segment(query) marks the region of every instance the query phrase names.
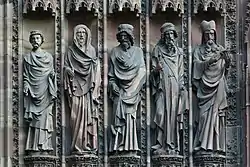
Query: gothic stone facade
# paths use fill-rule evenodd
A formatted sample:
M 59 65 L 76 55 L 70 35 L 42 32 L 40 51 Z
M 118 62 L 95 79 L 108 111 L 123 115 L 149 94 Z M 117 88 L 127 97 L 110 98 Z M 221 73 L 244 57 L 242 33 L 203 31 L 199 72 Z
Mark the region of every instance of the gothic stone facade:
M 245 0 L 137 0 L 13 0 L 0 1 L 0 135 L 0 167 L 45 166 L 55 167 L 76 166 L 116 167 L 121 166 L 151 166 L 155 167 L 162 166 L 180 167 L 184 166 L 211 167 L 217 166 L 224 167 L 237 167 L 250 166 L 249 94 L 249 71 L 248 67 L 250 52 L 249 38 L 250 12 L 250 2 Z M 214 20 L 216 24 L 216 41 L 227 50 L 231 57 L 231 63 L 227 78 L 227 98 L 228 108 L 225 114 L 225 152 L 194 154 L 194 140 L 197 126 L 196 121 L 197 117 L 195 96 L 192 80 L 193 58 L 192 52 L 196 46 L 201 44 L 201 37 L 200 24 L 204 20 Z M 182 130 L 180 134 L 180 153 L 171 155 L 159 154 L 154 154 L 152 150 L 155 141 L 153 138 L 155 130 L 151 127 L 155 113 L 150 79 L 152 51 L 161 37 L 160 28 L 166 21 L 174 24 L 177 32 L 176 44 L 183 50 L 184 86 L 188 93 L 188 110 L 182 113 Z M 96 115 L 98 121 L 96 130 L 97 136 L 97 146 L 98 150 L 93 153 L 81 154 L 71 154 L 72 132 L 69 106 L 64 88 L 64 65 L 68 50 L 73 42 L 73 28 L 80 23 L 89 27 L 92 37 L 92 44 L 100 61 L 100 93 Z M 109 97 L 108 78 L 111 49 L 118 45 L 116 37 L 117 27 L 124 23 L 133 25 L 134 46 L 142 49 L 146 72 L 146 78 L 145 83 L 139 93 L 140 101 L 136 115 L 136 127 L 134 131 L 137 135 L 138 151 L 130 153 L 116 152 L 110 153 L 110 132 L 112 121 L 112 101 Z M 53 101 L 52 116 L 53 121 L 52 144 L 53 150 L 48 154 L 29 155 L 25 150 L 29 126 L 25 120 L 23 84 L 24 76 L 24 56 L 32 50 L 29 41 L 29 35 L 34 29 L 43 32 L 44 40 L 42 48 L 52 55 L 57 87 L 57 99 Z

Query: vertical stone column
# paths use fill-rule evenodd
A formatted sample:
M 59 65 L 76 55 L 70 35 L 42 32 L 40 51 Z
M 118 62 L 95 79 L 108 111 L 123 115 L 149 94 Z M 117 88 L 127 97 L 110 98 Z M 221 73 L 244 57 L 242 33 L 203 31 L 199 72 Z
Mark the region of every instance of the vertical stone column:
M 135 161 L 137 158 L 137 161 L 141 161 L 141 166 L 146 166 L 151 158 L 148 157 L 148 147 L 150 147 L 150 139 L 148 135 L 150 134 L 148 130 L 148 125 L 147 127 L 148 122 L 147 118 L 150 110 L 150 103 L 148 95 L 149 91 L 149 77 L 148 79 L 149 73 L 149 55 L 149 48 L 147 47 L 149 34 L 148 13 L 148 9 L 149 1 L 145 0 L 141 0 L 141 12 L 139 16 L 140 18 L 140 47 L 143 51 L 144 55 L 144 59 L 146 67 L 146 77 L 147 79 L 145 85 L 147 86 L 141 90 L 141 95 L 142 99 L 141 101 L 140 122 L 140 126 L 141 128 L 139 132 L 138 130 L 138 140 L 140 140 L 141 146 L 141 156 L 135 157 Z
M 150 133 L 151 125 L 151 100 L 150 81 L 150 69 L 151 67 L 150 62 L 151 64 L 150 55 L 150 25 L 149 21 L 150 13 L 150 0 L 146 0 L 144 1 L 145 5 L 145 28 L 144 32 L 146 34 L 141 37 L 143 38 L 144 36 L 145 40 L 145 54 L 146 66 L 147 74 L 146 72 L 147 77 L 146 84 L 146 157 L 146 166 L 149 167 L 151 166 L 151 131 Z
M 242 166 L 241 163 L 241 148 L 242 138 L 241 134 L 242 130 L 242 120 L 241 114 L 242 110 L 241 105 L 242 96 L 240 90 L 241 71 L 240 60 L 241 55 L 239 53 L 239 40 L 242 40 L 238 33 L 240 27 L 239 23 L 236 19 L 240 19 L 237 12 L 239 12 L 239 1 L 235 0 L 229 0 L 226 4 L 226 13 L 227 11 L 225 22 L 226 20 L 226 25 L 225 29 L 226 33 L 226 47 L 230 52 L 232 56 L 232 60 L 230 72 L 227 79 L 228 81 L 228 99 L 229 109 L 226 116 L 226 162 L 225 166 L 230 167 L 238 166 Z
M 188 57 L 188 83 L 189 101 L 189 108 L 188 119 L 185 121 L 188 121 L 188 135 L 186 134 L 184 135 L 189 137 L 188 138 L 188 154 L 186 154 L 188 160 L 188 164 L 185 165 L 189 166 L 193 166 L 193 155 L 192 157 L 193 149 L 193 105 L 192 98 L 193 100 L 192 83 L 192 60 L 192 34 L 191 36 L 192 30 L 192 4 L 192 0 L 188 0 L 184 3 L 188 3 L 185 5 L 186 9 L 186 17 L 185 21 L 187 25 L 186 27 L 187 37 L 187 42 L 186 44 L 187 48 L 186 52 Z
M 13 75 L 14 71 L 12 71 L 12 64 L 13 57 L 17 56 L 17 46 L 13 45 L 18 43 L 17 35 L 17 31 L 15 31 L 14 26 L 16 29 L 17 19 L 17 5 L 17 1 L 12 2 L 10 1 L 4 1 L 3 8 L 3 20 L 2 24 L 3 28 L 2 34 L 3 40 L 3 58 L 3 65 L 2 63 L 3 73 L 0 75 L 3 75 L 3 84 L 0 89 L 3 100 L 1 103 L 3 107 L 1 113 L 2 111 L 4 116 L 3 118 L 4 122 L 3 127 L 3 139 L 2 137 L 3 145 L 3 166 L 6 167 L 14 166 L 18 166 L 18 153 L 18 149 L 16 150 L 15 146 L 18 147 L 15 142 L 18 142 L 18 136 L 13 136 L 13 129 L 17 130 L 16 127 L 18 127 L 18 121 L 16 122 L 12 122 L 12 117 L 14 112 L 18 111 L 18 101 L 16 101 L 17 106 L 13 106 L 12 100 L 18 100 L 18 89 L 11 86 L 16 86 L 18 79 L 13 77 L 14 76 L 17 77 L 16 73 Z M 12 92 L 17 94 L 17 98 L 13 96 Z M 14 114 L 14 118 L 18 119 L 17 115 Z M 13 63 L 17 63 L 16 58 Z M 15 128 L 13 127 L 13 123 L 14 123 Z M 11 158 L 14 158 L 12 162 Z M 14 155 L 13 152 L 13 147 L 14 149 Z M 17 137 L 15 138 L 12 137 Z
M 108 97 L 107 88 L 107 84 L 106 86 L 107 81 L 104 82 L 104 78 L 106 77 L 107 67 L 107 54 L 106 35 L 106 31 L 104 27 L 108 26 L 107 25 L 106 20 L 105 20 L 107 16 L 106 15 L 106 5 L 107 5 L 105 0 L 99 0 L 98 2 L 99 11 L 97 15 L 97 26 L 98 32 L 97 30 L 98 45 L 97 50 L 98 56 L 100 59 L 101 67 L 101 71 L 103 71 L 103 73 L 101 73 L 102 83 L 100 90 L 101 90 L 101 98 L 100 96 L 101 105 L 99 111 L 99 122 L 98 126 L 99 130 L 98 137 L 99 143 L 98 148 L 99 146 L 99 166 L 102 167 L 107 167 L 108 159 L 108 154 L 107 149 L 108 151 L 107 138 L 107 131 L 108 125 L 107 127 L 108 122 L 107 117 L 107 111 L 108 105 L 107 101 Z M 105 68 L 105 73 L 104 71 Z
M 4 16 L 5 15 L 4 12 L 5 5 L 4 2 L 0 4 L 0 136 L 4 136 L 4 100 L 5 102 L 4 95 L 4 78 L 5 80 L 4 73 L 4 42 L 5 44 L 4 33 L 5 33 L 4 30 L 5 23 Z M 6 142 L 2 139 L 0 142 L 0 167 L 4 167 L 5 156 L 4 153 L 4 142 Z

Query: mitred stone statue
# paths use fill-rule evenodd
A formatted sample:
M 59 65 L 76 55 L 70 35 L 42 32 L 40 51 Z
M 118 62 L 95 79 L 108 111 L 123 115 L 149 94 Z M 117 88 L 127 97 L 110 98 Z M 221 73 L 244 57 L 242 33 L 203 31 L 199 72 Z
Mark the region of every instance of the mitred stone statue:
M 230 65 L 230 58 L 227 51 L 222 46 L 217 43 L 216 37 L 216 26 L 214 21 L 207 22 L 206 20 L 201 23 L 202 33 L 202 44 L 195 48 L 193 54 L 193 83 L 198 101 L 198 128 L 195 135 L 194 142 L 194 151 L 210 151 L 225 152 L 225 112 L 227 111 L 228 105 L 226 95 L 226 91 L 227 87 L 226 82 L 226 74 Z

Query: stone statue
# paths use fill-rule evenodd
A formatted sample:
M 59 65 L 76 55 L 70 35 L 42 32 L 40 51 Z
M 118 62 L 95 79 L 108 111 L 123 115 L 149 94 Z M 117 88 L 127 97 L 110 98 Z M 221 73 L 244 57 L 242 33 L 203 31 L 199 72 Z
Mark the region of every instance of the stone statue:
M 109 83 L 110 97 L 113 102 L 113 115 L 111 129 L 113 136 L 111 137 L 110 152 L 117 151 L 128 151 L 133 152 L 139 150 L 138 143 L 136 128 L 136 115 L 141 98 L 140 95 L 140 91 L 142 87 L 145 82 L 146 72 L 143 54 L 142 50 L 138 47 L 133 46 L 134 43 L 133 26 L 128 24 L 121 24 L 118 28 L 117 39 L 120 44 L 116 47 L 112 49 L 110 57 L 110 66 L 108 75 L 109 79 Z
M 208 21 L 202 21 L 201 25 L 202 33 L 202 44 L 196 47 L 193 52 L 193 84 L 195 89 L 198 102 L 198 126 L 194 140 L 194 152 L 201 151 L 210 151 L 225 152 L 225 113 L 228 107 L 226 96 L 226 88 L 227 88 L 225 75 L 230 65 L 230 58 L 228 53 L 221 45 L 217 44 L 216 37 L 216 26 L 214 21 L 206 22 Z
M 99 58 L 97 57 L 95 49 L 91 44 L 91 34 L 90 30 L 87 26 L 83 25 L 77 25 L 74 29 L 73 45 L 69 47 L 67 54 L 65 58 L 64 69 L 64 82 L 65 88 L 70 110 L 70 122 L 72 134 L 72 139 L 71 150 L 73 154 L 97 153 L 98 145 L 97 141 L 98 105 L 98 98 L 100 94 L 99 90 L 101 81 L 100 66 Z
M 57 94 L 56 93 L 57 89 L 56 84 L 56 78 L 53 65 L 53 58 L 51 54 L 41 49 L 40 47 L 44 41 L 44 38 L 41 32 L 37 31 L 31 31 L 30 35 L 29 40 L 33 48 L 31 52 L 24 56 L 24 65 L 23 82 L 24 86 L 23 90 L 24 94 L 24 118 L 28 121 L 29 125 L 28 132 L 26 147 L 26 151 L 32 154 L 38 154 L 42 153 L 44 154 L 48 154 L 48 152 L 53 150 L 52 143 L 53 121 L 52 106 L 53 108 L 53 100 L 56 99 Z
M 153 50 L 152 55 L 152 69 L 150 77 L 151 81 L 152 89 L 152 93 L 154 101 L 155 107 L 155 114 L 153 122 L 154 123 L 153 127 L 156 127 L 156 143 L 152 147 L 154 154 L 179 154 L 180 150 L 180 131 L 183 125 L 183 112 L 188 109 L 187 92 L 184 85 L 184 72 L 183 57 L 183 53 L 182 49 L 178 47 L 176 43 L 177 33 L 175 26 L 171 23 L 164 23 L 160 29 L 161 33 L 161 38 Z

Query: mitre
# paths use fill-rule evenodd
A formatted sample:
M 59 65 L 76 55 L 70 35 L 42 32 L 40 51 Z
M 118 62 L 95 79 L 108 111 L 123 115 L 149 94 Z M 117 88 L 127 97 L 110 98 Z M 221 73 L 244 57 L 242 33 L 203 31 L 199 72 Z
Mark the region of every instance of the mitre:
M 216 31 L 216 24 L 214 20 L 208 21 L 210 22 L 203 20 L 201 23 L 201 28 L 202 32 L 203 32 L 207 31 L 212 30 Z

